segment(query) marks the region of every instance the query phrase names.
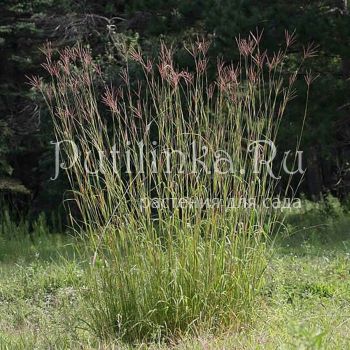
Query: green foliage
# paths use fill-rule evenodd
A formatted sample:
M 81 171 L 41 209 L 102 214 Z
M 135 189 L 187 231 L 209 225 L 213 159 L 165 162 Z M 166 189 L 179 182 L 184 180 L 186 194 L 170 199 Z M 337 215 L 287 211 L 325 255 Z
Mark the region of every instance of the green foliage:
M 302 243 L 306 245 L 318 246 L 319 243 L 325 244 L 331 247 L 337 245 L 342 241 L 346 241 L 349 237 L 347 229 L 349 218 L 349 208 L 332 195 L 328 195 L 322 200 L 317 203 L 303 199 L 302 208 L 289 213 L 286 222 L 285 232 L 279 239 L 286 238 L 288 243 L 292 246 L 298 246 Z

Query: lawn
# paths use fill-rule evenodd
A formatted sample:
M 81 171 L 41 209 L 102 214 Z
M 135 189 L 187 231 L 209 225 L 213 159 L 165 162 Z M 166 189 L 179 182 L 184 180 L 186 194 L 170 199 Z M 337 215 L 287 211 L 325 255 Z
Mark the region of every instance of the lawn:
M 219 335 L 200 334 L 196 337 L 184 335 L 181 339 L 171 340 L 167 344 L 135 345 L 135 348 L 148 349 L 163 349 L 167 348 L 184 349 L 350 349 L 350 221 L 346 214 L 337 218 L 329 219 L 302 216 L 295 218 L 290 222 L 299 222 L 299 227 L 292 226 L 292 234 L 288 238 L 276 240 L 266 274 L 266 281 L 263 293 L 257 302 L 252 323 L 241 327 L 239 331 L 234 331 Z M 51 234 L 42 234 L 37 237 L 0 237 L 0 349 L 126 349 L 132 347 L 117 343 L 111 344 L 100 344 L 89 329 L 89 321 L 86 304 L 84 300 L 84 292 L 87 288 L 85 270 L 86 260 L 75 255 L 75 240 L 66 236 Z M 317 223 L 311 228 L 310 220 Z M 322 219 L 324 224 L 316 224 Z

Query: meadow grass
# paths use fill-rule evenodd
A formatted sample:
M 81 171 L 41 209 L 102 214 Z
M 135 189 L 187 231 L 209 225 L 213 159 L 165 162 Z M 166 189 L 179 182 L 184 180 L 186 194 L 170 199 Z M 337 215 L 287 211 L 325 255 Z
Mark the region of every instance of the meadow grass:
M 235 330 L 227 330 L 220 334 L 205 331 L 196 335 L 182 334 L 168 342 L 164 341 L 152 343 L 137 342 L 132 345 L 115 340 L 103 341 L 87 326 L 86 322 L 90 318 L 88 293 L 82 293 L 92 286 L 88 281 L 90 271 L 83 257 L 76 258 L 72 252 L 72 246 L 77 244 L 76 240 L 69 236 L 46 234 L 34 235 L 30 241 L 26 239 L 26 234 L 12 238 L 1 236 L 0 275 L 0 349 L 176 349 L 347 349 L 350 344 L 350 234 L 349 230 L 350 218 L 347 212 L 338 213 L 337 218 L 328 216 L 318 210 L 312 210 L 298 216 L 298 226 L 290 226 L 291 231 L 296 233 L 288 238 L 276 241 L 271 258 L 267 266 L 265 285 L 257 297 L 256 309 L 250 323 Z M 322 231 L 318 227 L 320 220 L 324 225 Z M 310 222 L 314 222 L 314 228 L 307 227 Z

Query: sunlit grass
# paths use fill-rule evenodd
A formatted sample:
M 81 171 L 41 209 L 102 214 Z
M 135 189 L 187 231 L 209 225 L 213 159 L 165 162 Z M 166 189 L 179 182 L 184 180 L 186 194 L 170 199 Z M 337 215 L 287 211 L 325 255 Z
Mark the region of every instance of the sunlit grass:
M 343 213 L 336 219 L 323 215 L 323 221 L 328 227 L 328 237 L 332 237 L 333 245 L 326 244 L 322 237 L 327 233 L 316 228 L 307 229 L 310 219 L 307 215 L 299 218 L 299 223 L 310 235 L 299 232 L 282 243 L 276 243 L 273 256 L 269 262 L 266 277 L 266 283 L 259 296 L 255 312 L 250 324 L 239 329 L 216 334 L 205 332 L 195 335 L 182 335 L 168 343 L 162 343 L 126 345 L 116 341 L 102 342 L 88 330 L 84 321 L 88 315 L 87 305 L 81 291 L 87 288 L 89 272 L 84 261 L 75 259 L 66 251 L 70 249 L 66 244 L 72 241 L 65 237 L 58 238 L 47 234 L 44 241 L 36 240 L 32 242 L 36 255 L 25 249 L 28 243 L 24 237 L 18 237 L 16 243 L 18 251 L 25 252 L 21 259 L 13 248 L 14 242 L 7 237 L 2 239 L 2 250 L 9 253 L 0 262 L 0 349 L 97 349 L 214 349 L 274 349 L 278 348 L 295 349 L 345 349 L 349 347 L 350 321 L 350 280 L 349 276 L 350 262 L 349 217 Z M 70 259 L 63 259 L 58 256 L 70 256 Z M 317 211 L 311 214 L 311 218 L 317 216 Z
M 72 187 L 75 215 L 71 215 L 74 228 L 87 238 L 92 256 L 88 287 L 90 317 L 85 322 L 100 339 L 121 339 L 126 342 L 172 340 L 180 335 L 237 330 L 252 319 L 257 299 L 263 285 L 268 255 L 267 240 L 277 221 L 282 222 L 284 216 L 261 205 L 264 200 L 276 195 L 276 182 L 265 166 L 256 173 L 254 163 L 257 158 L 268 159 L 270 149 L 265 142 L 256 151 L 251 153 L 251 143 L 261 140 L 275 141 L 288 102 L 294 97 L 294 86 L 300 67 L 286 76 L 281 71 L 294 38 L 286 32 L 285 48 L 277 53 L 268 53 L 259 48 L 261 35 L 257 33 L 236 41 L 241 58 L 236 64 L 218 59 L 214 81 L 210 82 L 208 75 L 208 52 L 210 43 L 200 39 L 186 48 L 193 61 L 194 73 L 176 66 L 172 49 L 161 43 L 159 55 L 155 60 L 146 57 L 136 48 L 124 48 L 125 67 L 121 69 L 117 85 L 109 86 L 100 68 L 94 62 L 89 51 L 80 47 L 64 49 L 57 54 L 49 45 L 45 47 L 46 62 L 43 66 L 52 78 L 47 84 L 38 78 L 32 78 L 32 85 L 42 91 L 53 118 L 56 138 L 75 142 L 84 160 L 75 163 L 75 148 L 64 142 L 67 163 L 72 163 L 67 172 Z M 156 199 L 163 200 L 189 198 L 203 200 L 221 198 L 222 206 L 212 208 L 199 206 L 143 208 L 140 201 Z M 256 207 L 227 210 L 228 200 L 243 198 L 256 198 Z M 192 161 L 194 143 L 199 157 L 206 156 L 207 169 L 194 170 Z M 221 149 L 231 156 L 233 169 L 214 163 Z M 169 160 L 161 150 L 180 151 L 184 158 L 177 153 Z M 144 74 L 142 79 L 137 78 L 135 65 Z M 99 83 L 106 89 L 101 97 L 97 89 Z M 87 169 L 101 170 L 96 174 L 87 173 Z M 145 151 L 141 156 L 139 145 L 141 140 Z M 110 156 L 113 149 L 119 152 L 114 159 Z M 313 79 L 308 74 L 307 85 Z M 102 154 L 104 164 L 99 168 Z M 301 61 L 307 58 L 307 50 Z

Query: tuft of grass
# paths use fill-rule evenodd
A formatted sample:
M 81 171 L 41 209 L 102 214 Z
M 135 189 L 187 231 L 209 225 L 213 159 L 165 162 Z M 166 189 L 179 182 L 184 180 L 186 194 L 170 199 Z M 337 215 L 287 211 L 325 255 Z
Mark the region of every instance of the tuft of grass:
M 274 228 L 278 214 L 263 206 L 263 201 L 275 195 L 276 183 L 264 166 L 258 175 L 254 170 L 254 157 L 249 145 L 258 140 L 275 140 L 280 122 L 288 103 L 294 96 L 293 87 L 300 67 L 286 77 L 281 68 L 287 58 L 291 37 L 287 33 L 285 49 L 277 54 L 267 53 L 259 48 L 261 36 L 258 32 L 245 39 L 237 39 L 240 61 L 236 64 L 218 60 L 214 82 L 209 82 L 207 53 L 210 44 L 200 39 L 187 48 L 196 69 L 193 73 L 175 66 L 172 49 L 162 44 L 156 62 L 144 57 L 138 49 L 128 48 L 125 52 L 125 67 L 121 70 L 118 86 L 108 86 L 100 69 L 94 62 L 88 50 L 79 47 L 62 50 L 55 62 L 56 52 L 49 46 L 45 47 L 46 61 L 44 65 L 52 79 L 46 84 L 38 78 L 31 79 L 34 86 L 42 91 L 53 118 L 57 140 L 74 140 L 85 159 L 77 162 L 74 148 L 64 142 L 63 149 L 69 163 L 67 173 L 71 182 L 73 199 L 81 215 L 73 217 L 73 223 L 87 236 L 92 258 L 88 292 L 90 318 L 87 322 L 94 333 L 102 339 L 117 338 L 127 342 L 170 339 L 181 334 L 193 334 L 239 328 L 252 317 L 257 296 L 260 292 L 267 258 L 266 237 Z M 183 198 L 194 198 L 200 201 L 220 199 L 222 206 L 171 206 L 142 207 L 141 202 L 179 200 Z M 201 157 L 205 155 L 209 169 L 191 170 L 194 143 Z M 227 210 L 230 200 L 238 201 L 243 197 L 256 199 L 255 207 Z M 214 163 L 221 149 L 233 159 L 233 171 Z M 267 160 L 270 148 L 262 143 L 258 156 Z M 161 152 L 155 159 L 153 154 L 163 149 L 174 152 L 170 160 Z M 141 81 L 132 73 L 135 66 L 139 66 L 144 76 Z M 106 87 L 102 97 L 96 91 L 96 80 Z M 101 154 L 104 161 L 99 173 L 86 172 L 101 165 Z M 113 149 L 119 152 L 116 158 L 107 157 Z M 141 140 L 145 152 L 140 156 L 139 147 Z M 308 76 L 306 80 L 308 86 L 312 79 Z

